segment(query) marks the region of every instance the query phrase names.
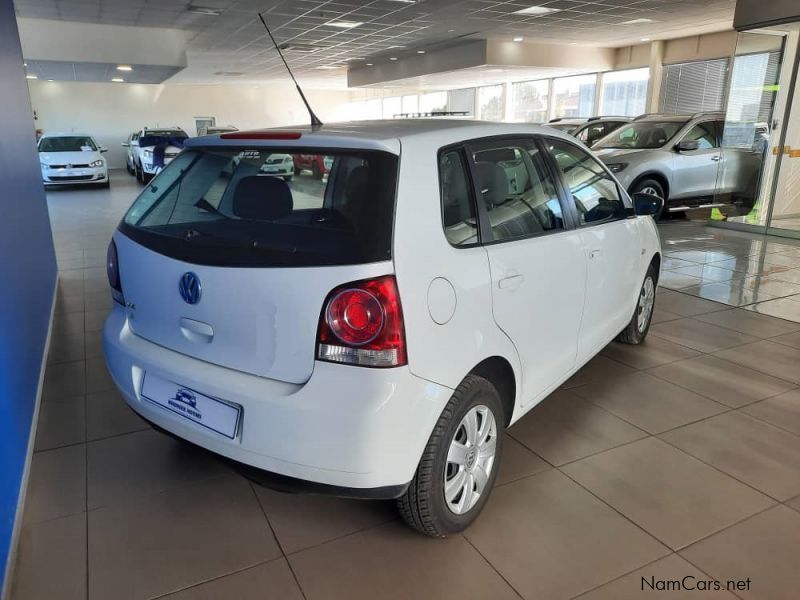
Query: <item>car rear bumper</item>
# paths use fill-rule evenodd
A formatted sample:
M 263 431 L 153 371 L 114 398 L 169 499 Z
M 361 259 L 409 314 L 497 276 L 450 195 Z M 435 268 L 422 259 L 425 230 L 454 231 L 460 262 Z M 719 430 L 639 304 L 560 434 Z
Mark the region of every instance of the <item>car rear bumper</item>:
M 126 309 L 116 304 L 104 328 L 104 348 L 109 372 L 131 408 L 158 427 L 178 437 L 242 464 L 247 476 L 273 487 L 359 497 L 397 497 L 412 479 L 420 457 L 434 425 L 453 390 L 413 376 L 407 367 L 372 369 L 316 362 L 310 380 L 300 385 L 277 381 L 214 365 L 162 347 L 135 335 L 128 326 Z M 228 439 L 142 397 L 141 390 L 146 372 L 204 394 L 243 406 L 242 420 L 235 439 Z

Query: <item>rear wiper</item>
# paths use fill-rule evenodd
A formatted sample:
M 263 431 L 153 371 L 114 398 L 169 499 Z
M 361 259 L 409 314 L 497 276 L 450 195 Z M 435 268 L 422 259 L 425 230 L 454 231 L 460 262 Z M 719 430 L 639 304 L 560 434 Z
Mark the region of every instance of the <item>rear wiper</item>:
M 216 214 L 225 218 L 229 218 L 221 212 L 214 206 L 203 197 L 202 197 L 193 205 L 202 210 Z

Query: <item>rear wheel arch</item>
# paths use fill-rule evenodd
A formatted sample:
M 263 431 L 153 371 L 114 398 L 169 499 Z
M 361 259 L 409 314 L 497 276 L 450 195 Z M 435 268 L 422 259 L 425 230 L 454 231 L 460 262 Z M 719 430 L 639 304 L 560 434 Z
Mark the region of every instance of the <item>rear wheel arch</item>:
M 474 367 L 468 374 L 480 376 L 490 382 L 498 392 L 504 409 L 504 424 L 507 428 L 511 420 L 516 403 L 517 383 L 513 368 L 510 363 L 506 358 L 499 356 L 492 356 L 482 361 Z

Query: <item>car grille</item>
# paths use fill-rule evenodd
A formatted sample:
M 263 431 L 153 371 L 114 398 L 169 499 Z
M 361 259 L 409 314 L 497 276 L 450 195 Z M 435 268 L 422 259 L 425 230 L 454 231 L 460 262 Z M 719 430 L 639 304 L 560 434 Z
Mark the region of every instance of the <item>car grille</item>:
M 67 164 L 61 165 L 57 165 L 53 164 L 48 166 L 52 169 L 73 168 L 87 168 L 90 166 L 87 164 L 79 164 L 65 165 Z
M 52 181 L 84 181 L 93 179 L 93 175 L 82 175 L 80 176 L 51 176 L 48 178 Z

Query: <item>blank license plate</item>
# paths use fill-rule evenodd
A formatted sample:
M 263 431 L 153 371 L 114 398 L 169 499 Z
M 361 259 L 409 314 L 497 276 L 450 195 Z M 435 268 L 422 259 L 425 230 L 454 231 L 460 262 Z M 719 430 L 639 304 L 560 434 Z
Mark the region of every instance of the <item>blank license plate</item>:
M 205 395 L 191 389 L 153 375 L 145 374 L 142 390 L 142 396 L 146 399 L 161 406 L 166 409 L 200 425 L 231 439 L 235 438 L 241 414 L 241 406 L 225 402 Z

